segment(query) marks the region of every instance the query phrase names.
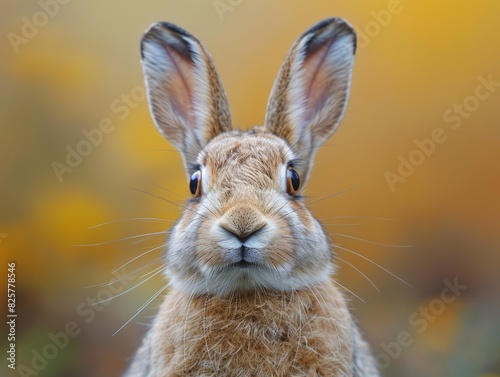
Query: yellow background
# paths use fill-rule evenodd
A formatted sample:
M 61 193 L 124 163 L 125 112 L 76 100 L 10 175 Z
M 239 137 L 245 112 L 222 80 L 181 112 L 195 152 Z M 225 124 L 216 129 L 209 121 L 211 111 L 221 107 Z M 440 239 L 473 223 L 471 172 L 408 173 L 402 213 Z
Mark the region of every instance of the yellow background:
M 67 342 L 37 376 L 115 376 L 125 368 L 158 304 L 155 300 L 115 336 L 111 336 L 166 282 L 158 275 L 146 274 L 159 266 L 160 248 L 126 265 L 127 273 L 148 265 L 123 287 L 116 284 L 118 295 L 142 281 L 146 282 L 102 306 L 89 306 L 86 299 L 107 298 L 108 287 L 94 286 L 111 280 L 115 269 L 164 241 L 164 232 L 179 215 L 180 205 L 189 195 L 178 154 L 154 129 L 145 100 L 129 102 L 123 110 L 123 97 L 142 84 L 139 50 L 140 36 L 151 23 L 162 19 L 181 25 L 204 42 L 213 55 L 229 95 L 235 127 L 245 128 L 262 123 L 269 91 L 287 49 L 302 32 L 324 17 L 344 17 L 358 30 L 360 39 L 348 112 L 339 130 L 319 153 L 307 192 L 313 213 L 324 222 L 335 243 L 340 244 L 337 281 L 360 298 L 348 293 L 353 311 L 380 361 L 392 346 L 395 353 L 382 373 L 387 376 L 500 376 L 500 252 L 499 248 L 500 190 L 500 89 L 493 87 L 487 99 L 474 99 L 482 78 L 500 82 L 500 4 L 497 0 L 289 1 L 210 1 L 68 1 L 22 44 L 12 44 L 12 33 L 22 36 L 25 19 L 44 22 L 40 2 L 4 0 L 0 6 L 0 242 L 1 280 L 6 281 L 8 260 L 17 263 L 17 364 L 31 368 L 35 352 L 50 352 L 51 334 L 59 334 L 71 322 L 81 331 Z M 81 131 L 97 129 L 104 118 L 110 118 L 115 128 L 71 171 L 63 174 L 61 183 L 53 169 L 53 162 L 65 163 L 68 147 L 74 148 L 86 138 Z M 415 140 L 429 139 L 436 129 L 442 129 L 447 138 L 392 190 L 386 179 L 386 172 L 397 173 L 400 159 L 418 155 Z M 418 326 L 410 322 L 426 308 L 440 308 L 439 298 L 446 282 L 456 280 L 467 287 L 457 299 Z M 471 106 L 457 130 L 443 118 L 455 104 Z M 412 342 L 399 348 L 394 345 L 402 332 L 408 332 Z M 160 234 L 114 242 L 109 241 L 155 232 Z M 6 289 L 2 289 L 0 314 L 5 312 Z M 226 11 L 219 15 L 214 6 L 226 3 Z M 1 335 L 2 355 L 7 347 L 6 336 Z M 9 373 L 3 356 L 0 374 Z M 315 201 L 346 189 L 351 189 L 339 195 Z M 415 245 L 410 248 L 379 245 Z M 410 287 L 383 269 L 410 283 Z M 344 249 L 364 255 L 371 262 Z M 360 271 L 378 287 L 379 293 Z M 135 218 L 164 219 L 146 221 Z M 75 246 L 102 243 L 97 246 Z

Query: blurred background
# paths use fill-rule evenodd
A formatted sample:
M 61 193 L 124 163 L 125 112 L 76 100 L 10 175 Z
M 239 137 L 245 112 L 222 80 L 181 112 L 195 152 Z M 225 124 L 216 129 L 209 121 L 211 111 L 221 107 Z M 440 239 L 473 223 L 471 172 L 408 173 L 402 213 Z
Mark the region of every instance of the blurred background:
M 172 221 L 179 217 L 180 204 L 190 196 L 178 153 L 155 131 L 145 102 L 138 43 L 144 30 L 154 21 L 167 20 L 181 25 L 204 42 L 213 55 L 232 104 L 234 126 L 245 129 L 263 121 L 268 94 L 287 49 L 302 32 L 321 19 L 333 16 L 345 17 L 358 31 L 359 44 L 349 107 L 341 127 L 319 152 L 306 194 L 315 215 L 322 220 L 338 248 L 338 282 L 344 286 L 353 311 L 373 349 L 384 376 L 500 376 L 500 198 L 500 48 L 500 2 L 491 0 L 477 2 L 389 0 L 354 1 L 170 0 L 144 2 L 60 0 L 23 1 L 3 0 L 0 6 L 0 126 L 0 242 L 1 280 L 7 282 L 7 262 L 16 262 L 17 326 L 17 371 L 8 369 L 2 356 L 0 376 L 118 376 L 124 371 L 161 299 L 154 300 L 137 312 L 166 283 L 161 273 L 161 246 Z M 8 349 L 5 323 L 0 342 L 4 357 Z M 5 318 L 6 289 L 1 289 L 1 314 Z

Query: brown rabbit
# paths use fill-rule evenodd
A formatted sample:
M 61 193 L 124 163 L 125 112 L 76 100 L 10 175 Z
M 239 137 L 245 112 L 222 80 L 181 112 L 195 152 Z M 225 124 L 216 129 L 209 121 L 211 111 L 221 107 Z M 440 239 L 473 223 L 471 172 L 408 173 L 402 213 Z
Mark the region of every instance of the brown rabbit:
M 292 46 L 283 64 L 270 96 L 264 125 L 245 132 L 233 130 L 226 94 L 212 60 L 206 49 L 196 38 L 177 26 L 163 22 L 152 25 L 142 39 L 142 62 L 152 116 L 162 135 L 178 149 L 182 155 L 192 195 L 181 218 L 172 229 L 165 256 L 167 274 L 171 287 L 150 330 L 125 376 L 130 377 L 310 376 L 379 376 L 374 361 L 349 312 L 344 297 L 331 280 L 334 271 L 333 252 L 325 232 L 306 207 L 300 194 L 309 174 L 316 151 L 335 131 L 346 108 L 356 45 L 355 33 L 349 24 L 338 17 L 322 21 L 304 33 Z

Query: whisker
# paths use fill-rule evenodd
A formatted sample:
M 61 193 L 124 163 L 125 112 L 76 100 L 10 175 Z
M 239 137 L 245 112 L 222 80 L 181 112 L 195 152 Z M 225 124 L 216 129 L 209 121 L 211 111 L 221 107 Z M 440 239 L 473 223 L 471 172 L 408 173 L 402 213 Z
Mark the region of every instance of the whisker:
M 116 331 L 111 335 L 114 336 L 119 332 L 135 318 L 141 313 L 144 308 L 148 305 L 157 297 L 167 288 L 169 284 L 167 283 L 159 290 L 149 299 L 143 304 L 129 320 Z
M 373 241 L 368 240 L 353 236 L 345 234 L 336 233 L 332 233 L 333 235 L 338 236 L 344 237 L 357 240 L 371 244 L 385 247 L 402 248 L 412 248 L 415 246 L 413 245 L 397 245 L 380 243 Z
M 303 204 L 307 207 L 309 207 L 313 204 L 315 204 L 321 201 L 337 196 L 352 190 L 355 188 L 353 187 L 354 188 L 349 188 L 327 196 L 319 199 L 313 202 L 309 203 L 305 203 Z M 280 216 L 279 219 L 280 219 L 289 215 L 296 212 L 299 208 L 297 208 L 293 210 Z
M 162 186 L 149 181 L 144 181 L 148 184 L 152 186 L 160 189 L 168 193 L 176 196 L 183 200 L 185 199 L 185 197 Z
M 88 227 L 88 229 L 93 229 L 101 227 L 107 225 L 125 222 L 137 221 L 152 222 L 175 222 L 171 220 L 162 219 L 158 218 L 142 218 L 138 217 L 136 218 L 129 218 L 110 221 L 95 225 Z
M 332 280 L 334 284 L 336 284 L 351 294 L 358 299 L 364 303 L 366 303 L 365 300 L 364 300 L 353 292 L 338 282 L 334 280 Z
M 161 186 L 157 184 L 151 182 L 147 182 L 147 183 L 164 191 L 168 193 L 176 196 L 184 200 L 184 196 L 182 196 L 179 194 Z M 201 205 L 205 208 L 215 217 L 217 217 L 215 213 L 207 206 L 204 203 L 200 202 Z M 205 198 L 213 207 L 213 202 L 210 201 L 207 195 Z
M 163 243 L 153 248 L 148 250 L 137 256 L 136 256 L 116 269 L 115 272 L 119 271 L 120 270 L 134 261 L 140 258 L 145 255 L 149 254 L 151 252 L 161 248 L 165 246 L 166 244 L 167 243 Z
M 378 217 L 366 216 L 335 216 L 333 217 L 329 217 L 323 218 L 320 220 L 337 219 L 360 219 L 373 220 L 392 221 L 396 221 L 399 219 L 391 218 Z
M 166 202 L 173 205 L 181 208 L 185 208 L 186 207 L 179 203 L 168 199 L 150 192 L 138 188 L 132 187 L 128 187 L 129 189 L 148 195 Z
M 414 288 L 413 287 L 413 286 L 404 280 L 388 270 L 372 260 L 365 256 L 359 253 L 347 248 L 341 246 L 335 243 L 334 247 L 354 254 L 355 255 L 359 256 L 360 258 L 364 259 L 378 267 L 394 277 L 410 287 Z
M 197 212 L 187 206 L 183 205 L 180 204 L 152 193 L 139 189 L 131 187 L 128 188 L 130 189 L 151 196 L 166 202 L 173 205 L 184 209 L 185 210 L 192 212 L 196 215 L 198 215 L 207 219 L 209 218 Z
M 280 238 L 295 240 L 308 241 L 315 241 L 315 239 L 301 237 L 289 236 L 280 236 Z
M 156 272 L 158 269 L 162 269 L 165 270 L 165 265 L 158 267 L 140 276 L 139 279 L 142 279 L 152 274 L 155 274 L 154 277 L 156 274 Z
M 91 285 L 89 286 L 83 287 L 83 289 L 97 288 L 106 287 L 112 285 L 117 282 L 123 281 L 124 280 L 128 277 L 130 276 L 134 276 L 136 273 L 141 271 L 149 267 L 154 264 L 159 262 L 163 262 L 163 256 L 156 258 L 152 261 L 141 267 L 131 272 L 126 274 L 122 277 L 118 279 L 110 281 L 110 282 Z
M 159 256 L 146 264 L 134 270 L 129 274 L 128 274 L 124 276 L 133 275 L 144 270 L 149 267 L 159 262 L 164 263 L 165 261 L 163 256 Z
M 343 226 L 341 227 L 345 226 L 349 227 L 350 226 L 359 226 L 364 224 L 356 223 L 339 224 L 335 223 L 321 223 L 321 225 L 326 226 L 336 226 L 334 227 Z M 320 221 L 322 220 L 318 219 L 316 220 Z
M 372 286 L 380 293 L 380 291 L 376 285 L 374 284 L 372 280 L 359 269 L 349 262 L 337 256 L 335 256 L 335 259 L 339 260 L 354 269 L 358 272 L 369 281 Z
M 109 281 L 109 282 L 97 284 L 92 285 L 83 287 L 82 289 L 100 288 L 109 286 L 114 284 L 115 283 L 125 280 L 126 278 L 130 276 L 134 276 L 136 273 L 141 271 L 149 267 L 154 264 L 159 262 L 163 262 L 163 257 L 159 257 L 154 259 L 154 260 L 139 268 L 134 270 L 129 273 L 125 274 L 121 278 Z M 118 270 L 118 269 L 114 271 L 115 272 L 119 271 Z
M 134 286 L 122 292 L 121 292 L 114 296 L 105 299 L 95 303 L 92 305 L 96 305 L 104 303 L 115 299 L 125 294 L 142 285 L 163 271 L 164 267 L 165 266 L 161 266 L 154 269 L 155 273 Z
M 312 206 L 310 205 L 315 204 L 324 200 L 340 195 L 348 192 L 358 188 L 357 186 L 353 187 L 347 188 L 333 194 L 323 197 L 312 202 L 306 203 L 307 206 Z
M 159 232 L 154 232 L 143 234 L 136 235 L 123 238 L 115 240 L 107 241 L 99 243 L 89 244 L 82 244 L 72 245 L 75 247 L 90 247 L 106 245 L 119 242 L 135 239 L 152 236 L 164 235 L 168 233 L 168 231 L 163 231 Z
M 149 236 L 142 238 L 140 238 L 132 242 L 131 245 L 134 246 L 139 245 L 155 238 L 157 236 L 155 235 L 151 235 L 153 236 Z M 165 234 L 168 235 L 170 232 L 170 230 L 165 230 Z

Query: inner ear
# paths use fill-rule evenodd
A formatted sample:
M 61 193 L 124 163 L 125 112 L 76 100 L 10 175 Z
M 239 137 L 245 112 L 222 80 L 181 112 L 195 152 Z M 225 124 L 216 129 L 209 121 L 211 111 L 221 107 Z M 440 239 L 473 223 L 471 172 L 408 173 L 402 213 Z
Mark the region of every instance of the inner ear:
M 195 124 L 193 105 L 193 95 L 192 91 L 194 87 L 193 60 L 191 54 L 188 50 L 187 46 L 178 44 L 170 45 L 166 43 L 162 43 L 165 52 L 172 61 L 173 71 L 170 80 L 163 81 L 165 86 L 164 90 L 171 93 L 171 98 L 173 110 L 188 124 Z
M 356 38 L 353 30 L 344 20 L 333 18 L 321 22 L 314 26 L 297 39 L 289 51 L 276 80 L 268 104 L 265 127 L 292 144 L 306 135 L 313 140 L 313 146 L 319 146 L 333 133 L 340 121 L 345 109 L 351 78 Z
M 186 31 L 175 25 L 164 22 L 159 22 L 151 26 L 144 35 L 141 42 L 142 63 L 151 113 L 156 125 L 163 136 L 181 152 L 187 172 L 190 165 L 196 163 L 196 158 L 210 140 L 221 133 L 231 130 L 231 117 L 225 91 L 213 62 L 206 48 L 193 36 Z
M 333 134 L 340 122 L 346 108 L 356 45 L 356 37 L 352 27 L 340 18 L 332 18 L 320 22 L 304 33 L 291 47 L 284 61 L 273 87 L 268 103 L 265 124 L 265 128 L 286 141 L 299 160 L 306 161 L 302 174 L 305 182 L 316 150 Z
M 326 69 L 323 66 L 333 42 L 322 45 L 317 43 L 315 44 L 311 43 L 312 46 L 308 45 L 303 64 L 304 68 L 302 75 L 302 79 L 305 84 L 304 93 L 304 97 L 307 103 L 305 106 L 306 110 L 304 113 L 304 117 L 303 121 L 306 123 L 311 121 L 314 114 L 317 114 L 327 99 L 327 95 L 331 85 L 330 72 Z

